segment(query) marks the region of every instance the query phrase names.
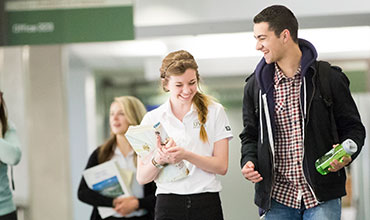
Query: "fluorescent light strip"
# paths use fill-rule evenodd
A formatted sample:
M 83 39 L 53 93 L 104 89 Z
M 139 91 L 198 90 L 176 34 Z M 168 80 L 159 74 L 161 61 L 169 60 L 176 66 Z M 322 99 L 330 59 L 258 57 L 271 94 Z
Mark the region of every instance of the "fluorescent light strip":
M 189 50 L 197 59 L 214 59 L 221 58 L 244 57 L 262 57 L 261 53 L 255 49 L 256 41 L 252 32 L 244 32 L 242 33 L 218 34 L 191 36 L 171 37 L 163 39 L 165 43 L 171 38 L 171 44 L 167 44 L 170 51 L 181 49 Z M 309 29 L 303 29 L 299 31 L 299 37 L 307 40 L 313 43 L 319 54 L 323 53 L 328 55 L 343 56 L 347 55 L 352 57 L 352 52 L 370 57 L 370 30 L 370 26 L 360 26 L 356 27 L 331 28 Z
M 345 52 L 370 52 L 370 26 L 359 26 L 357 27 L 328 28 L 312 29 L 303 29 L 299 31 L 299 37 L 309 40 L 315 46 L 318 51 L 322 53 Z
M 107 56 L 112 55 L 119 57 L 163 57 L 168 53 L 177 50 L 183 49 L 188 51 L 193 54 L 196 59 L 244 58 L 261 58 L 263 54 L 255 49 L 256 41 L 252 32 L 244 32 L 242 33 L 216 34 L 192 36 L 186 36 L 164 37 L 157 39 L 127 41 L 98 43 L 74 44 L 79 54 L 86 56 L 102 55 L 106 54 Z M 370 26 L 361 26 L 357 27 L 330 28 L 310 29 L 303 29 L 299 31 L 299 37 L 310 41 L 316 48 L 320 56 L 322 56 L 326 59 L 333 59 L 370 58 Z M 92 51 L 99 51 L 97 55 Z

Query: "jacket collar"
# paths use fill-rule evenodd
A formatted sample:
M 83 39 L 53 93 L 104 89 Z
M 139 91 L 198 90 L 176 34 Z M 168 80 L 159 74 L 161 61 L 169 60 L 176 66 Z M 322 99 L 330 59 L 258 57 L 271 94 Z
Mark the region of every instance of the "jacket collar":
M 273 88 L 274 77 L 275 69 L 275 65 L 274 63 L 268 64 L 266 63 L 264 58 L 262 58 L 258 64 L 255 71 L 258 84 L 262 91 L 262 94 L 267 93 Z M 302 53 L 301 64 L 301 73 L 302 77 L 304 77 L 309 67 L 314 63 L 317 58 L 317 53 L 315 48 L 310 42 L 303 39 L 299 39 L 299 47 Z

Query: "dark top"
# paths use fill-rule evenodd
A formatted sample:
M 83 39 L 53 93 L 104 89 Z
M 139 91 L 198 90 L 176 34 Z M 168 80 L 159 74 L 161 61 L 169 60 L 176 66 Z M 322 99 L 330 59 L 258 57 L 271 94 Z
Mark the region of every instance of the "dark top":
M 113 202 L 114 198 L 107 197 L 102 195 L 95 191 L 89 188 L 88 187 L 83 177 L 82 176 L 80 183 L 78 191 L 78 199 L 83 202 L 93 206 L 92 214 L 90 220 L 102 220 L 97 209 L 98 206 L 113 207 Z M 144 198 L 139 199 L 139 208 L 147 209 L 148 213 L 149 219 L 154 219 L 154 210 L 156 199 L 155 195 L 156 187 L 154 182 L 149 183 L 144 185 Z M 87 165 L 85 169 L 98 165 L 98 154 L 100 147 L 98 147 L 90 156 Z M 125 219 L 131 219 L 129 218 L 122 218 Z

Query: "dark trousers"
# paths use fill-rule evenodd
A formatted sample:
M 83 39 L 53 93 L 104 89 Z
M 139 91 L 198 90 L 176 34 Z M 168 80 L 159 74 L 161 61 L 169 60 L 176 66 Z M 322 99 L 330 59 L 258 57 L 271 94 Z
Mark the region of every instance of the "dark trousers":
M 17 214 L 15 210 L 14 212 L 4 215 L 0 216 L 0 220 L 17 220 Z
M 155 210 L 155 220 L 223 220 L 223 216 L 220 198 L 218 193 L 202 193 L 198 194 L 181 195 L 173 194 L 161 194 L 157 195 L 157 198 Z
M 134 217 L 129 218 L 121 217 L 122 218 L 116 217 L 110 216 L 110 217 L 103 219 L 106 220 L 122 220 L 126 219 L 133 220 L 150 220 L 150 217 L 148 215 L 144 215 L 146 216 Z

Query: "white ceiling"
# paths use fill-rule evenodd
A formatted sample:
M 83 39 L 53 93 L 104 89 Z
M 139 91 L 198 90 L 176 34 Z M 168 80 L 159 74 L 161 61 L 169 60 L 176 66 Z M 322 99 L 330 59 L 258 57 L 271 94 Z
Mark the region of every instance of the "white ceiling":
M 128 41 L 72 44 L 67 46 L 69 52 L 83 61 L 88 68 L 95 70 L 129 72 L 133 73 L 138 72 L 144 73 L 148 78 L 156 78 L 161 60 L 168 52 L 181 49 L 185 49 L 192 53 L 198 62 L 202 73 L 210 75 L 242 74 L 252 71 L 261 56 L 255 49 L 255 40 L 251 32 L 253 26 L 252 17 L 268 5 L 276 4 L 274 0 L 260 1 L 231 0 L 227 1 L 204 0 L 200 1 L 196 0 L 159 0 L 153 1 L 133 0 L 134 8 L 134 20 L 136 40 Z M 365 33 L 356 34 L 350 29 L 331 29 L 323 32 L 315 30 L 301 30 L 299 36 L 310 40 L 317 48 L 321 59 L 370 59 L 370 42 L 362 39 L 370 39 L 369 28 L 370 22 L 370 0 L 327 0 L 297 1 L 283 0 L 278 3 L 287 6 L 296 14 L 302 29 L 345 26 L 368 26 L 364 29 Z M 121 0 L 100 0 L 104 2 L 118 2 Z M 317 7 L 318 3 L 322 7 Z
M 213 34 L 192 36 L 179 36 L 161 37 L 131 41 L 88 43 L 71 44 L 67 46 L 70 53 L 74 56 L 79 58 L 89 68 L 95 71 L 134 73 L 143 73 L 149 79 L 156 79 L 162 58 L 168 53 L 172 51 L 183 49 L 187 50 L 192 53 L 198 62 L 200 70 L 204 76 L 221 75 L 239 75 L 251 72 L 259 60 L 263 56 L 259 52 L 255 50 L 255 40 L 252 32 L 246 32 L 242 33 Z M 304 29 L 299 31 L 299 36 L 312 42 L 315 46 L 319 54 L 319 59 L 332 60 L 342 60 L 355 59 L 359 60 L 370 59 L 370 40 L 370 26 L 364 27 L 352 27 L 321 29 Z M 359 38 L 358 43 L 354 43 L 353 38 Z

